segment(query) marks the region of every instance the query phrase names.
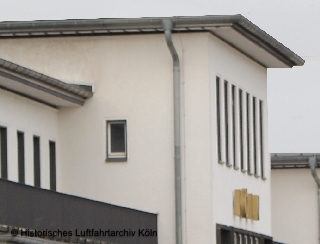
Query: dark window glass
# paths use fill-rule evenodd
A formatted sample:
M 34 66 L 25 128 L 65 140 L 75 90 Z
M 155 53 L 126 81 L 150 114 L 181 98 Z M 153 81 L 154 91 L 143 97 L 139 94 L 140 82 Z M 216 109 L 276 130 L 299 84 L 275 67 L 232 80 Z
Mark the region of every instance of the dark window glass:
M 49 141 L 49 148 L 50 166 L 50 190 L 55 191 L 56 191 L 56 146 L 55 142 L 51 141 Z
M 264 179 L 265 175 L 264 177 L 264 158 L 263 141 L 263 103 L 260 99 L 259 104 L 260 117 L 259 115 L 260 121 L 260 149 L 261 165 L 261 175 Z
M 257 140 L 256 121 L 256 99 L 257 98 L 253 97 L 253 145 L 254 161 L 254 173 L 256 176 L 258 172 L 257 171 L 257 150 L 256 146 Z
M 235 168 L 236 166 L 236 135 L 236 116 L 235 101 L 236 103 L 235 94 L 235 87 L 236 86 L 232 85 L 232 125 L 233 143 L 233 164 Z
M 24 133 L 19 131 L 17 132 L 18 148 L 18 177 L 19 183 L 25 183 L 25 162 L 24 145 Z
M 247 92 L 246 97 L 246 116 L 247 121 L 246 125 L 247 133 L 247 169 L 250 175 L 251 171 L 251 159 L 250 155 L 251 151 L 250 142 L 251 144 L 250 137 L 250 104 L 250 96 Z
M 111 141 L 111 151 L 112 153 L 121 152 L 125 152 L 125 124 L 123 123 L 113 123 L 110 125 Z
M 7 179 L 8 175 L 7 162 L 7 129 L 3 127 L 0 127 L 0 154 L 1 172 L 1 178 L 3 179 Z
M 217 121 L 217 134 L 218 152 L 218 161 L 221 162 L 222 162 L 221 153 L 221 128 L 220 119 L 221 121 L 220 114 L 220 78 L 218 77 L 216 77 L 216 103 Z
M 34 158 L 34 186 L 39 187 L 41 186 L 40 171 L 40 138 L 36 136 L 34 136 L 33 139 Z
M 229 148 L 228 131 L 228 83 L 226 80 L 224 83 L 224 89 L 225 111 L 225 138 L 226 156 L 226 164 L 230 165 L 229 164 Z
M 242 99 L 243 94 L 241 88 L 239 91 L 239 116 L 240 138 L 240 161 L 242 171 L 244 168 L 244 162 L 243 141 L 243 114 L 242 116 L 243 110 L 243 104 Z

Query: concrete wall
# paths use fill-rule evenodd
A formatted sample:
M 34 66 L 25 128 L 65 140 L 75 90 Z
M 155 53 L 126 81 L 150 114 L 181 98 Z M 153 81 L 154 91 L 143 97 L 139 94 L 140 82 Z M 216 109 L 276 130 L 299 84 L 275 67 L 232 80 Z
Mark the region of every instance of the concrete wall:
M 272 170 L 271 174 L 272 178 L 271 190 L 272 192 L 272 229 L 274 237 L 274 240 L 285 243 L 296 244 L 304 243 L 313 244 L 318 244 L 318 214 L 317 191 L 317 186 L 311 174 L 310 169 L 280 169 L 278 170 Z M 318 175 L 320 172 L 318 169 Z

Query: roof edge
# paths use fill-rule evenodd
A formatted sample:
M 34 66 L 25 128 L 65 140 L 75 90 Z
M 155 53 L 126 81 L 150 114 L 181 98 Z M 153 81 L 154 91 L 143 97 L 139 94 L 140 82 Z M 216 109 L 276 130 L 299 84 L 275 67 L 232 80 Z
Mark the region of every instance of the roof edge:
M 173 32 L 178 32 L 180 28 L 187 28 L 187 31 L 195 31 L 193 28 L 204 31 L 208 31 L 212 28 L 224 26 L 232 26 L 248 39 L 252 41 L 253 36 L 255 40 L 259 40 L 254 44 L 256 44 L 270 53 L 290 67 L 303 65 L 305 61 L 301 57 L 296 54 L 241 15 L 223 15 L 203 16 L 181 17 L 145 18 L 130 18 L 108 19 L 64 20 L 33 21 L 13 22 L 0 22 L 0 37 L 23 37 L 56 36 L 88 35 L 107 34 L 123 34 L 134 33 L 138 34 L 163 32 L 162 20 L 166 19 L 170 19 L 174 24 Z

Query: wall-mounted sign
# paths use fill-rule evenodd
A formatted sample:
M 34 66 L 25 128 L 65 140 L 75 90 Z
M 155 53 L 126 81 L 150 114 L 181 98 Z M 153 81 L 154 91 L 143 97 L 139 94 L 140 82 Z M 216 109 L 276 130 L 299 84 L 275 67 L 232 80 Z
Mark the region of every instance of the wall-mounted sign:
M 233 205 L 234 215 L 239 217 L 244 218 L 250 219 L 258 221 L 259 219 L 259 196 L 257 195 L 249 194 L 247 193 L 247 189 L 240 189 L 234 191 Z

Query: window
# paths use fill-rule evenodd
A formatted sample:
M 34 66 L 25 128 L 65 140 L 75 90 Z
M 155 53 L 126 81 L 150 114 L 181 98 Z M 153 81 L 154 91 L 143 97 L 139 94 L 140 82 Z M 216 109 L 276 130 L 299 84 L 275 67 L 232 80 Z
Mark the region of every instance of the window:
M 7 129 L 3 127 L 0 127 L 0 167 L 1 177 L 2 179 L 6 179 L 8 178 L 7 171 L 8 171 L 7 168 Z
M 240 162 L 242 172 L 244 169 L 244 153 L 243 146 L 244 148 L 243 141 L 243 103 L 242 98 L 243 100 L 243 94 L 241 89 L 239 89 L 239 120 L 240 126 L 239 124 L 240 134 Z
M 253 145 L 254 163 L 254 173 L 256 177 L 258 175 L 257 156 L 258 156 L 257 151 L 257 132 L 256 115 L 256 97 L 253 97 L 253 129 Z
M 38 136 L 34 136 L 33 139 L 33 146 L 34 164 L 34 186 L 39 187 L 41 186 L 40 171 L 40 139 Z
M 50 190 L 55 191 L 56 191 L 56 145 L 54 141 L 49 141 L 49 152 L 50 170 Z
M 118 120 L 116 121 L 107 121 L 107 161 L 115 162 L 118 161 L 126 161 L 127 159 L 127 145 L 126 130 L 127 132 L 126 125 L 126 121 L 124 120 Z
M 251 112 L 250 105 L 250 96 L 247 92 L 246 94 L 246 116 L 247 126 L 246 131 L 247 129 L 247 170 L 250 175 L 251 173 L 251 139 L 251 135 L 250 118 L 250 110 Z
M 218 162 L 221 163 L 222 163 L 221 146 L 221 124 L 220 119 L 221 121 L 220 112 L 221 114 L 220 109 L 221 106 L 220 101 L 220 78 L 218 77 L 216 77 L 216 104 L 217 122 L 217 131 L 218 149 Z
M 17 137 L 18 155 L 18 177 L 19 183 L 25 183 L 25 167 L 24 142 L 24 133 L 19 131 L 17 133 Z
M 238 166 L 236 162 L 237 156 L 237 151 L 236 147 L 237 147 L 236 143 L 237 141 L 236 124 L 236 89 L 235 85 L 232 85 L 231 96 L 232 94 L 232 137 L 233 155 L 233 165 L 235 169 L 238 169 Z
M 264 140 L 263 131 L 263 103 L 260 99 L 259 104 L 259 109 L 260 117 L 259 115 L 260 121 L 260 154 L 261 160 L 260 158 L 261 170 L 261 176 L 264 180 L 265 179 L 264 168 L 264 154 L 263 145 L 264 147 L 263 138 Z
M 226 163 L 228 166 L 232 166 L 231 165 L 229 161 L 229 128 L 228 129 L 229 125 L 228 120 L 229 120 L 228 111 L 228 83 L 226 80 L 224 83 L 224 100 L 225 106 L 224 104 L 225 112 L 224 110 L 225 116 L 225 143 Z

